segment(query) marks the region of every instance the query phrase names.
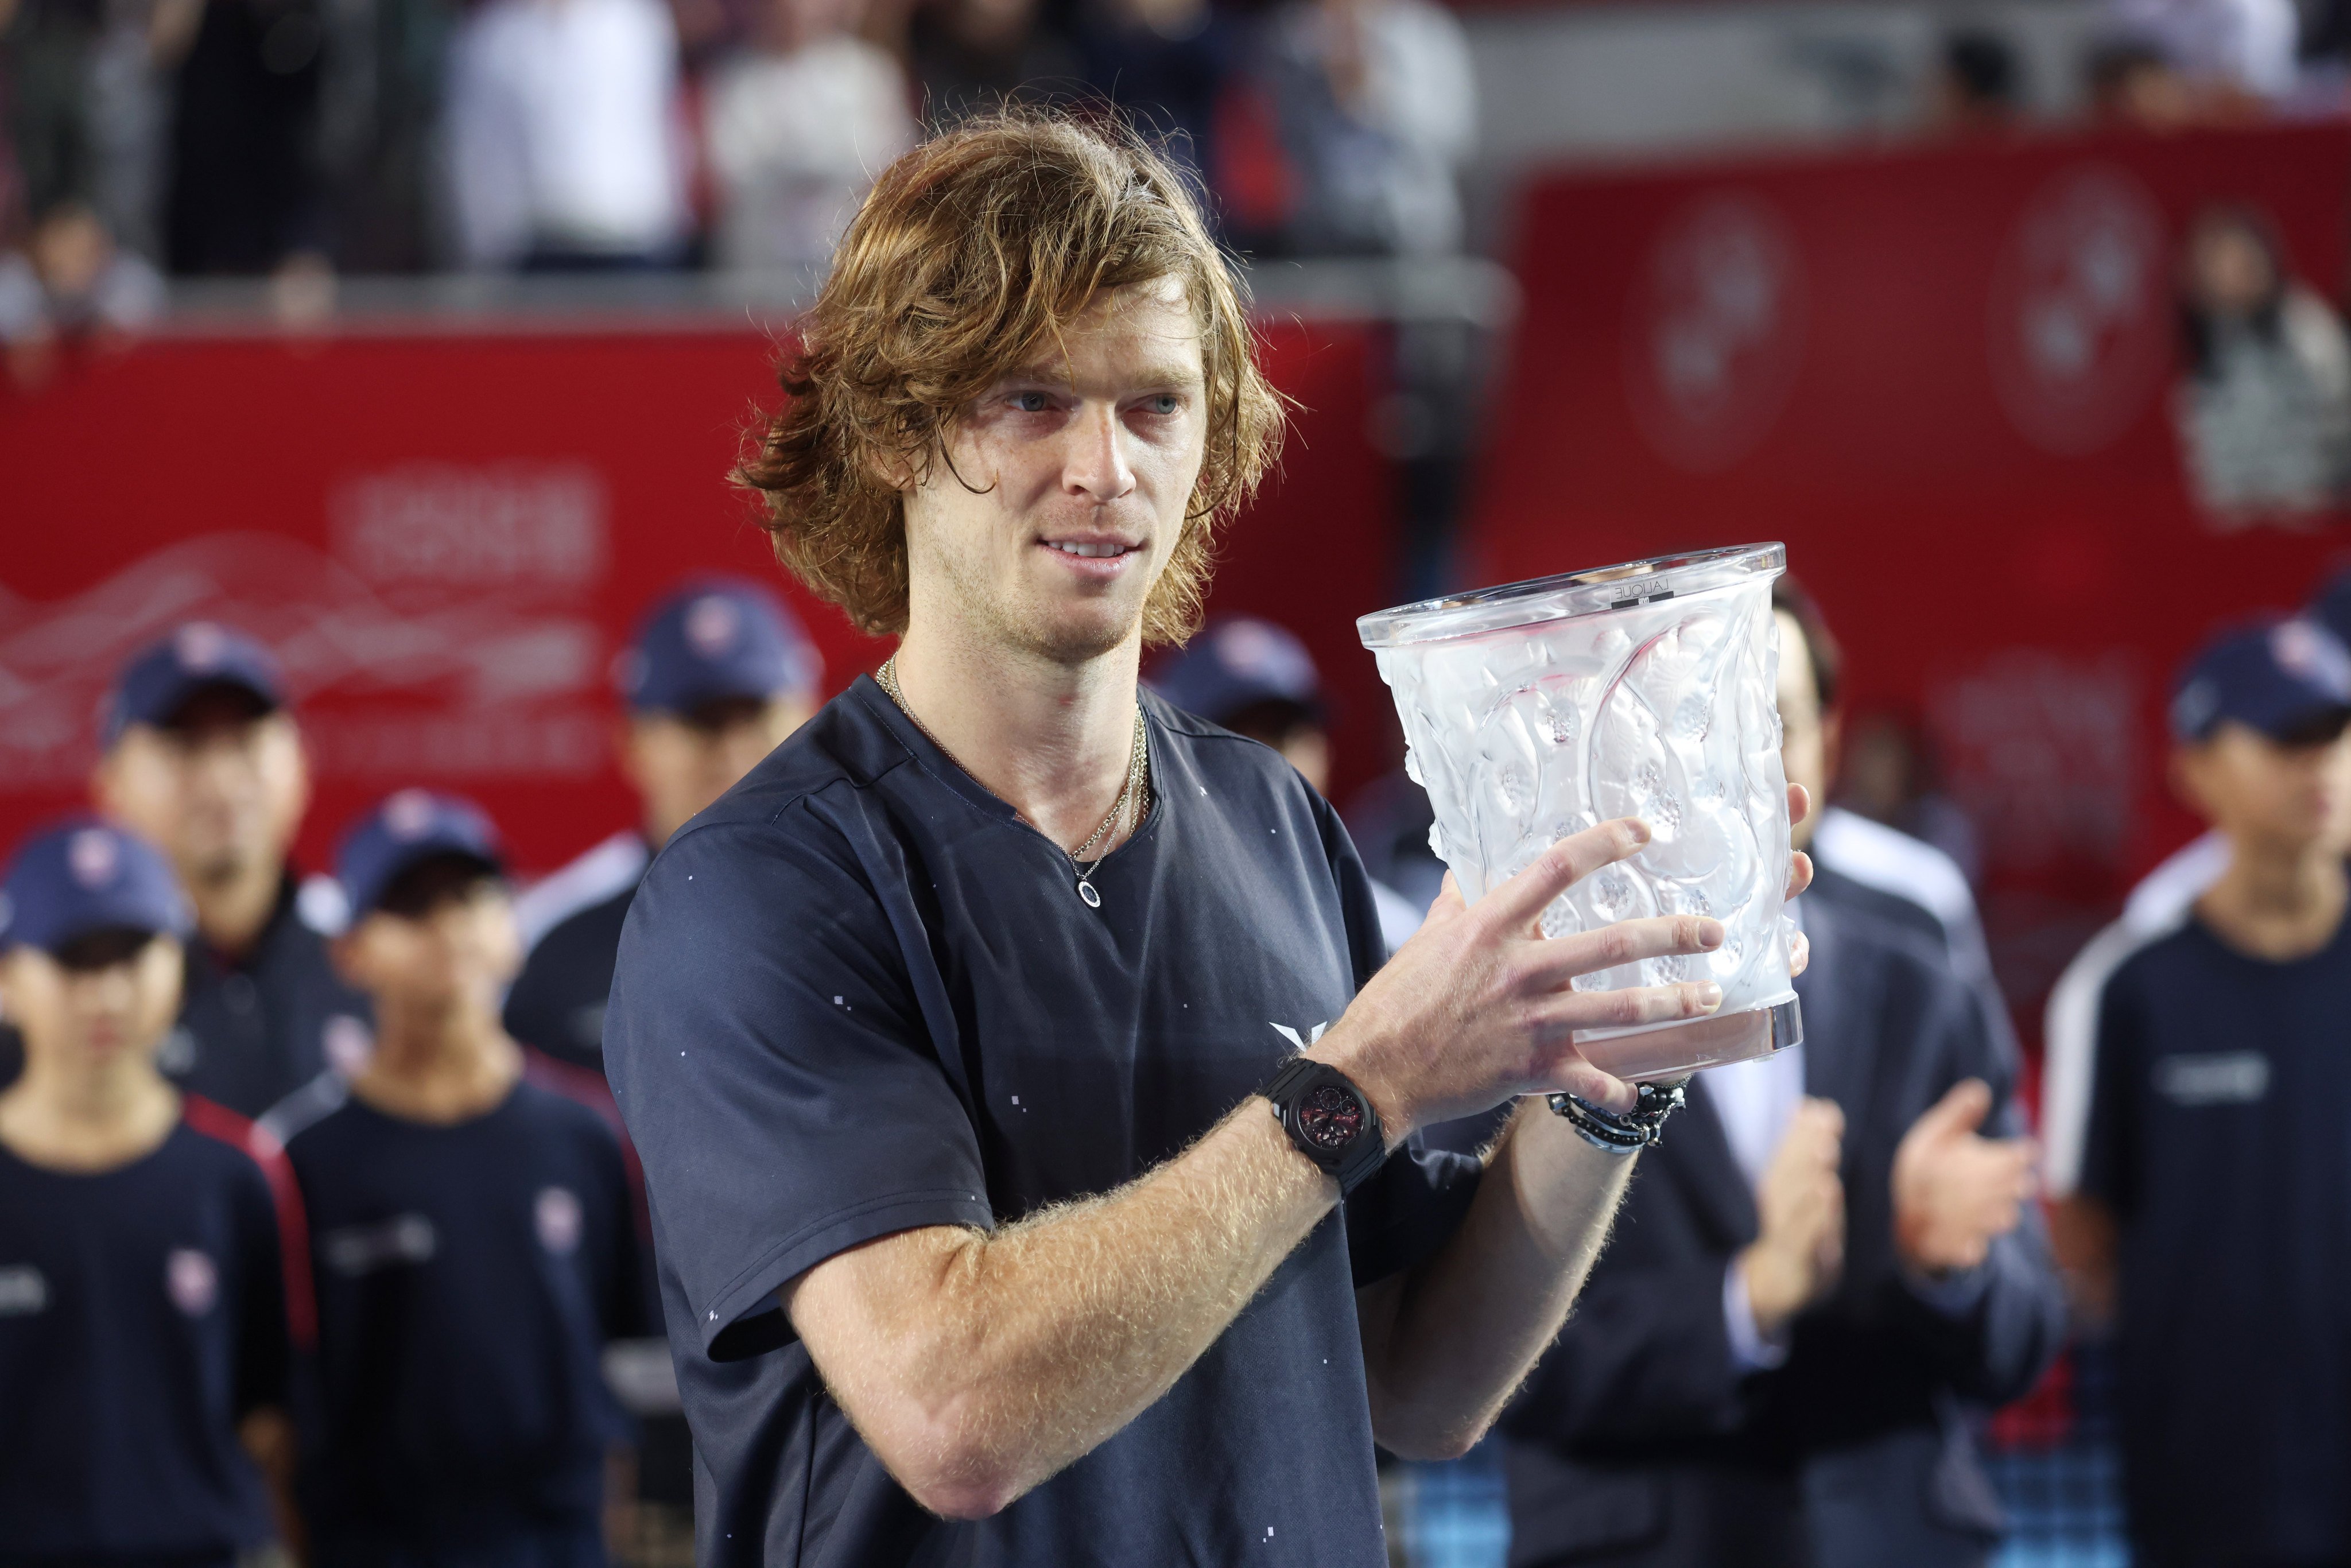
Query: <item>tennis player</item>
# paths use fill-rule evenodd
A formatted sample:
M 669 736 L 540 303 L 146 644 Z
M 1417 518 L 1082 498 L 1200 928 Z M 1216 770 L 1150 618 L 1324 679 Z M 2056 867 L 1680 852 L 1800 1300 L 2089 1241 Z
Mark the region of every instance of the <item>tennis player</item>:
M 1214 534 L 1272 458 L 1280 404 L 1254 366 L 1240 299 L 1181 181 L 1155 153 L 1117 130 L 1021 115 L 959 129 L 891 165 L 851 229 L 784 379 L 789 398 L 747 467 L 785 562 L 898 649 L 664 847 L 628 915 L 605 1041 L 606 1067 L 645 1166 L 674 1354 L 698 1454 L 702 1563 L 1383 1563 L 1374 1451 L 1454 1456 L 1473 1443 L 1559 1326 L 1667 1095 L 1637 1095 L 1578 1056 L 1572 1030 L 1699 1016 L 1720 1005 L 1711 983 L 1576 992 L 1572 978 L 1632 956 L 1702 952 L 1721 943 L 1719 923 L 1684 915 L 1541 941 L 1532 923 L 1571 882 L 1639 850 L 1646 827 L 1610 821 L 1563 839 L 1470 909 L 1451 891 L 1387 965 L 1367 878 L 1334 813 L 1277 754 L 1137 693 L 1138 655 L 1196 623 Z M 1414 1130 L 1526 1092 L 1530 1100 L 1483 1159 L 1422 1151 Z

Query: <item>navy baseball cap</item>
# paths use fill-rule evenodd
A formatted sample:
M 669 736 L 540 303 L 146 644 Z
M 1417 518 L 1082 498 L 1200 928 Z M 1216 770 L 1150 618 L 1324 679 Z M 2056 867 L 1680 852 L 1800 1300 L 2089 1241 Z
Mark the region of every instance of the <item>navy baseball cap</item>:
M 338 852 L 337 870 L 354 923 L 377 908 L 387 891 L 405 873 L 426 861 L 445 856 L 475 862 L 487 873 L 504 875 L 505 862 L 498 835 L 489 817 L 471 801 L 456 796 L 412 788 L 390 796 L 347 831 Z
M 1272 701 L 1290 704 L 1317 722 L 1325 716 L 1319 674 L 1309 653 L 1295 635 L 1272 622 L 1251 617 L 1235 617 L 1212 622 L 1188 646 L 1161 667 L 1150 683 L 1167 701 L 1212 723 L 1222 723 L 1249 707 Z
M 2275 619 L 2219 634 L 2190 660 L 2176 684 L 2169 711 L 2173 734 L 2182 744 L 2204 741 L 2223 723 L 2235 720 L 2279 741 L 2294 742 L 2351 717 L 2351 650 L 2314 619 Z
M 174 721 L 193 697 L 205 689 L 228 688 L 248 695 L 264 713 L 286 706 L 283 679 L 274 656 L 256 639 L 214 622 L 191 622 L 140 653 L 124 666 L 110 695 L 104 715 L 104 741 L 110 746 L 132 722 L 163 727 Z
M 783 693 L 813 692 L 822 676 L 822 659 L 798 620 L 778 599 L 755 583 L 730 578 L 697 579 L 653 606 L 617 670 L 622 696 L 635 711 L 684 714 L 705 703 L 732 698 L 765 700 Z
M 103 931 L 126 930 L 185 937 L 193 928 L 192 910 L 167 860 L 148 842 L 107 822 L 80 817 L 37 833 L 19 848 L 0 887 L 0 946 L 23 944 L 56 952 L 77 940 Z

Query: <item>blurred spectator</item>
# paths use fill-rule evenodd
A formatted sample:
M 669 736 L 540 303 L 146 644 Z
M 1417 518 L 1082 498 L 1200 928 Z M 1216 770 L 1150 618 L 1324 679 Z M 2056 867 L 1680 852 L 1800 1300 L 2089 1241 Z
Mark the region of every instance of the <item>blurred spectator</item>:
M 925 124 L 937 129 L 995 108 L 1014 97 L 1063 94 L 1082 84 L 1081 59 L 1065 37 L 1040 19 L 1039 0 L 939 0 L 914 14 L 910 37 L 911 61 L 922 97 L 921 112 Z
M 23 253 L 0 252 L 0 342 L 5 343 L 11 371 L 20 385 L 34 386 L 47 378 L 59 340 L 83 334 L 115 340 L 145 325 L 158 314 L 164 299 L 162 279 L 144 259 L 118 246 L 90 208 L 79 203 L 68 203 L 50 210 L 37 223 Z
M 324 197 L 317 141 L 323 32 L 317 0 L 204 0 L 174 74 L 163 235 L 167 265 L 175 275 L 262 274 L 290 267 L 297 273 L 321 266 L 326 243 Z
M 470 267 L 557 270 L 628 269 L 675 263 L 685 223 L 684 141 L 679 134 L 677 35 L 664 0 L 489 0 L 460 26 L 451 51 L 447 146 L 460 256 Z
M 2148 43 L 2193 87 L 2210 99 L 2241 100 L 2248 107 L 2260 100 L 2277 101 L 2292 94 L 2297 83 L 2296 54 L 2299 22 L 2293 0 L 2109 0 L 2107 13 L 2117 34 Z
M 1947 134 L 1963 135 L 2001 131 L 2013 126 L 2022 103 L 2022 67 L 2015 50 L 2003 36 L 1985 29 L 1969 28 L 1953 32 L 1945 38 L 1931 82 L 1929 116 L 1934 128 Z
M 1857 720 L 1844 743 L 1840 771 L 1839 806 L 1935 847 L 1958 867 L 1970 885 L 1980 880 L 1981 841 L 1973 823 L 1963 810 L 1934 787 L 1934 767 L 1925 740 L 1912 725 L 1890 714 L 1877 713 Z
M 1123 107 L 1147 133 L 1159 140 L 1172 161 L 1205 183 L 1205 172 L 1215 167 L 1211 143 L 1218 99 L 1232 67 L 1236 48 L 1233 26 L 1205 0 L 1085 0 L 1079 12 L 1075 31 L 1087 80 L 1095 90 Z
M 2351 474 L 2351 350 L 2338 318 L 2325 301 L 2290 276 L 2283 248 L 2264 217 L 2248 208 L 2215 205 L 2200 214 L 2190 228 L 2184 261 L 2184 368 L 2175 409 L 2191 481 L 2202 503 L 2216 517 L 2242 523 L 2267 515 L 2305 515 L 2339 506 Z
M 914 143 L 904 74 L 895 58 L 854 34 L 860 0 L 764 0 L 749 47 L 716 68 L 706 89 L 706 146 L 722 199 L 717 253 L 722 265 L 739 269 L 822 268 L 877 172 Z
M 1476 87 L 1464 31 L 1452 13 L 1426 0 L 1292 0 L 1270 22 L 1265 82 L 1290 176 L 1290 208 L 1280 242 L 1293 253 L 1317 255 L 1442 255 L 1459 249 L 1464 231 L 1456 172 L 1476 148 Z
M 444 110 L 444 79 L 451 43 L 462 8 L 460 0 L 363 0 L 328 8 L 320 121 L 321 157 L 329 184 L 335 260 L 346 271 L 367 274 L 417 272 L 433 267 L 448 254 L 447 214 L 439 199 L 436 156 Z
M 2176 68 L 2162 49 L 2144 39 L 2115 37 L 2093 47 L 2085 63 L 2085 87 L 2095 120 L 2110 126 L 2159 131 L 2177 130 L 2193 122 L 2199 113 L 2196 89 Z

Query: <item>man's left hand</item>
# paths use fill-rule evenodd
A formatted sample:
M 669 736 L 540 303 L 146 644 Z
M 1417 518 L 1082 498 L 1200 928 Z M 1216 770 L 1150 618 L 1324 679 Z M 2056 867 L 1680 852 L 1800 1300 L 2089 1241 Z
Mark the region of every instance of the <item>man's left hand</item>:
M 1992 1241 L 2016 1228 L 2024 1204 L 2037 1192 L 2037 1147 L 2031 1139 L 1989 1139 L 1977 1131 L 1993 1105 L 1991 1089 L 1982 1080 L 1970 1078 L 1955 1085 L 1905 1133 L 1892 1167 L 1896 1246 L 1904 1265 L 1917 1273 L 1933 1279 L 1975 1268 L 1982 1262 Z

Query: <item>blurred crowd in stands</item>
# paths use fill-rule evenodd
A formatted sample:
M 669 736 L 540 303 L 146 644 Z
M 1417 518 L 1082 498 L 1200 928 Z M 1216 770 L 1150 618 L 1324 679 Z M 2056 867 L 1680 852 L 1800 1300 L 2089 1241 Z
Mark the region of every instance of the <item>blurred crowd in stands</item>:
M 0 0 L 0 336 L 137 325 L 161 308 L 163 277 L 270 277 L 286 310 L 324 309 L 336 275 L 473 269 L 820 269 L 872 175 L 925 131 L 1016 96 L 1112 102 L 1163 133 L 1204 184 L 1227 239 L 1253 255 L 1445 254 L 1464 243 L 1458 175 L 1477 147 L 1479 104 L 1463 23 L 1436 0 Z M 2157 130 L 2330 106 L 2340 99 L 2351 8 L 2336 0 L 2109 0 L 2075 99 L 2101 118 Z M 2019 50 L 2000 33 L 1972 25 L 1950 35 L 1919 93 L 1923 126 L 1959 132 L 2013 129 L 2027 96 Z

